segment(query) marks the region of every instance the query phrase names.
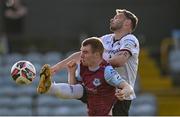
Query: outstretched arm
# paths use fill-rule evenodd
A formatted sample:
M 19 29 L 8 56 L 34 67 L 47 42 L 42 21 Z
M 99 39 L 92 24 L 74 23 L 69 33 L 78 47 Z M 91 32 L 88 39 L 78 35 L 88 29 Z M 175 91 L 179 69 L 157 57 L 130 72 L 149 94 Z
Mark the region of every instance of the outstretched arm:
M 80 61 L 80 52 L 76 52 L 74 53 L 67 58 L 63 60 L 51 67 L 51 73 L 54 74 L 59 71 L 67 67 L 67 63 L 72 60 L 74 59 L 77 63 Z
M 73 60 L 68 62 L 67 64 L 68 74 L 68 83 L 71 85 L 77 84 L 77 81 L 75 77 L 75 72 L 77 68 L 77 64 L 75 60 L 73 58 Z

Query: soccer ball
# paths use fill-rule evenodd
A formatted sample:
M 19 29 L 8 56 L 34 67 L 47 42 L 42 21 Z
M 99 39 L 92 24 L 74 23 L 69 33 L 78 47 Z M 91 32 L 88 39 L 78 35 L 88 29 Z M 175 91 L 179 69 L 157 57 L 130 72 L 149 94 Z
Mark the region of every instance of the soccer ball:
M 12 78 L 17 84 L 22 85 L 27 85 L 31 83 L 33 83 L 31 82 L 35 79 L 36 73 L 36 71 L 34 66 L 31 62 L 27 61 L 23 60 L 25 61 L 19 61 L 14 64 L 11 69 L 11 74 Z

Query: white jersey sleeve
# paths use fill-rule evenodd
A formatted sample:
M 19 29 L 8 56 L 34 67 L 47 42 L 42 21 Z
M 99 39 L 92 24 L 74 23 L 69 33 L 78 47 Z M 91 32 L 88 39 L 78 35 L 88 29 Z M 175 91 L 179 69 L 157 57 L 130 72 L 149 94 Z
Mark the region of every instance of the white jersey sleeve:
M 129 51 L 131 55 L 138 54 L 139 52 L 139 43 L 136 37 L 135 36 L 130 34 L 131 35 L 128 35 L 122 39 L 120 50 L 125 50 Z
M 77 68 L 75 76 L 76 76 L 76 80 L 78 81 L 82 81 L 82 79 L 80 75 L 80 64 L 77 64 Z
M 107 83 L 115 87 L 119 87 L 120 83 L 124 82 L 126 80 L 122 79 L 122 78 L 116 70 L 114 70 L 112 66 L 108 66 L 105 68 L 104 75 L 105 79 Z

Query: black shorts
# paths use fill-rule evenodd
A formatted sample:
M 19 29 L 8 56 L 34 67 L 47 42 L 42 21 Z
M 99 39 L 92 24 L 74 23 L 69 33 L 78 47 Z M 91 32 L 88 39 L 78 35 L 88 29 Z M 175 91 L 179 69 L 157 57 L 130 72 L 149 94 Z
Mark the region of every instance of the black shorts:
M 112 108 L 112 112 L 113 116 L 128 116 L 129 115 L 129 111 L 131 103 L 131 100 L 126 100 L 122 101 L 118 100 L 114 105 L 113 110 Z

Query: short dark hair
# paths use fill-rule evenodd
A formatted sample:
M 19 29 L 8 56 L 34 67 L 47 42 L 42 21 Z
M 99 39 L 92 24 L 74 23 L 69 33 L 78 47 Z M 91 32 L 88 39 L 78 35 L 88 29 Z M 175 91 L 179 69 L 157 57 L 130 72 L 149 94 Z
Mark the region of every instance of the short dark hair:
M 136 28 L 138 23 L 138 19 L 136 15 L 129 11 L 125 9 L 116 9 L 116 13 L 118 14 L 119 13 L 123 13 L 127 19 L 130 19 L 132 23 L 132 30 L 133 32 Z
M 85 46 L 90 45 L 92 49 L 93 54 L 95 52 L 99 52 L 102 57 L 103 51 L 104 53 L 104 48 L 102 43 L 100 39 L 100 38 L 95 37 L 91 37 L 86 39 L 82 42 L 82 46 Z

